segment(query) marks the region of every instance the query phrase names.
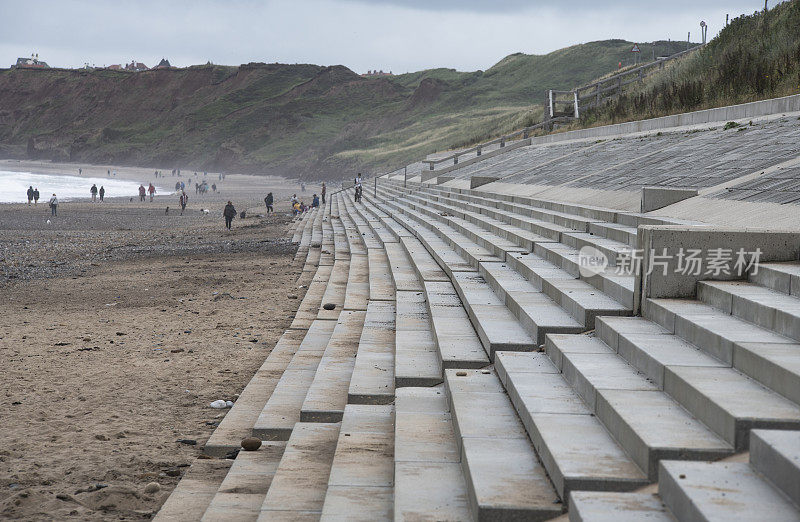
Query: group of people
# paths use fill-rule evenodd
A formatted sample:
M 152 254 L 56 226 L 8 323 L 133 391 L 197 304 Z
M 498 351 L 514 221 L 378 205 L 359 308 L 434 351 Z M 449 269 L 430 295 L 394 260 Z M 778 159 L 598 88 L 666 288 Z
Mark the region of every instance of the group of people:
M 97 184 L 93 184 L 90 190 L 91 195 L 92 199 L 92 203 L 96 201 L 99 194 L 99 203 L 104 201 L 105 190 L 103 186 L 98 189 L 96 185 Z
M 138 189 L 140 201 L 143 202 L 146 200 L 146 195 L 149 193 L 151 203 L 153 201 L 156 190 L 155 186 L 151 183 L 149 183 L 149 186 L 146 190 L 143 184 L 140 184 L 139 189 Z
M 27 193 L 28 205 L 30 206 L 32 202 L 35 207 L 38 203 L 39 198 L 40 200 L 40 193 L 38 188 L 34 188 L 30 185 Z M 55 193 L 53 193 L 49 201 L 49 206 L 51 210 L 51 216 L 57 216 L 57 211 L 58 201 L 57 197 Z

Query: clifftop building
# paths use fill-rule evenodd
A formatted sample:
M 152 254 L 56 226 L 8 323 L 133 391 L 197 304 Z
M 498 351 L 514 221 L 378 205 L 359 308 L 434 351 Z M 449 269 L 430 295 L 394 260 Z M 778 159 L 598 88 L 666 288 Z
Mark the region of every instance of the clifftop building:
M 38 60 L 38 53 L 35 54 L 32 54 L 30 58 L 18 58 L 15 65 L 12 66 L 12 68 L 25 68 L 42 69 L 49 68 L 49 65 L 45 62 Z

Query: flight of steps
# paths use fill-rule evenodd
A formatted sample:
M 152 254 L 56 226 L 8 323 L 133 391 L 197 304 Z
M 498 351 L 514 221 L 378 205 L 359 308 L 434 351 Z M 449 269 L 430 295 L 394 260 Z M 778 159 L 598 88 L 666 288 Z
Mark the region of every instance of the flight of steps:
M 574 521 L 625 517 L 626 512 L 667 519 L 705 514 L 704 489 L 730 479 L 785 500 L 786 512 L 797 517 L 797 434 L 800 427 L 800 264 L 767 264 L 747 282 L 701 282 L 697 301 L 650 299 L 645 317 L 632 317 L 633 275 L 613 268 L 584 277 L 578 269 L 578 250 L 589 245 L 623 264 L 636 242 L 636 225 L 666 222 L 638 214 L 462 190 L 382 181 L 375 191 L 364 189 L 364 203 L 354 204 L 348 191 L 333 195 L 330 207 L 306 214 L 293 233 L 308 289 L 293 323 L 205 447 L 208 454 L 224 457 L 250 433 L 266 440 L 259 452 L 239 452 L 214 494 L 183 479 L 157 518 L 168 520 L 220 520 L 422 520 L 545 520 L 568 512 Z M 183 518 L 174 515 L 192 497 L 204 507 Z M 657 481 L 660 497 L 633 491 Z M 746 496 L 747 509 L 760 509 L 753 496 Z M 740 459 L 749 446 L 751 466 Z

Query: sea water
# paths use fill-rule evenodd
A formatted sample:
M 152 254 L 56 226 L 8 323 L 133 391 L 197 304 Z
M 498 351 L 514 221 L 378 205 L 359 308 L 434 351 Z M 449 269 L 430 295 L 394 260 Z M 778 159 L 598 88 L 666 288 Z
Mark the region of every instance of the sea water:
M 40 200 L 47 202 L 54 192 L 60 201 L 64 201 L 91 197 L 90 189 L 93 184 L 97 185 L 98 190 L 102 185 L 105 189 L 105 198 L 138 196 L 139 183 L 119 179 L 91 177 L 82 177 L 66 175 L 57 175 L 39 174 L 27 172 L 13 172 L 0 170 L 0 203 L 12 203 L 27 202 L 27 191 L 30 186 L 40 191 Z M 157 186 L 157 193 L 162 194 L 166 192 Z M 147 183 L 143 184 L 147 187 Z

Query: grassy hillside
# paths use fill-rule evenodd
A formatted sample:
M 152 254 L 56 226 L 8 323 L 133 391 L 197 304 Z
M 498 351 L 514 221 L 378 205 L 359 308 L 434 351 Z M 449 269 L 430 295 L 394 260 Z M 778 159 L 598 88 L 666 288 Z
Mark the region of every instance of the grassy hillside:
M 800 93 L 800 0 L 792 0 L 778 5 L 768 11 L 736 18 L 701 50 L 675 62 L 663 71 L 648 78 L 641 84 L 630 86 L 623 95 L 594 110 L 584 112 L 579 126 L 592 126 L 661 116 Z
M 0 156 L 46 158 L 79 162 L 134 164 L 202 170 L 223 169 L 309 177 L 337 177 L 355 169 L 370 170 L 392 167 L 430 153 L 505 132 L 539 118 L 546 88 L 566 89 L 616 69 L 617 62 L 630 60 L 631 42 L 612 40 L 578 45 L 541 56 L 511 54 L 487 71 L 466 72 L 438 69 L 385 78 L 363 78 L 342 66 L 255 64 L 232 67 L 212 65 L 137 73 L 103 70 L 0 70 Z M 682 48 L 686 43 L 658 42 L 657 54 L 669 54 Z

